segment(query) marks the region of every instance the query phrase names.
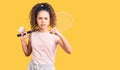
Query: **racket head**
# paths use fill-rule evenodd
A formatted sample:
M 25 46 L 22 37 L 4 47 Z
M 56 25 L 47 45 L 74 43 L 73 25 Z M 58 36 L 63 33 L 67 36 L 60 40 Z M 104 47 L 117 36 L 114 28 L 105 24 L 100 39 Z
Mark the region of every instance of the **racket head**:
M 63 32 L 69 29 L 72 25 L 73 19 L 72 20 L 72 15 L 70 13 L 64 12 L 57 12 L 56 15 L 57 19 L 56 24 L 56 28 L 61 32 Z

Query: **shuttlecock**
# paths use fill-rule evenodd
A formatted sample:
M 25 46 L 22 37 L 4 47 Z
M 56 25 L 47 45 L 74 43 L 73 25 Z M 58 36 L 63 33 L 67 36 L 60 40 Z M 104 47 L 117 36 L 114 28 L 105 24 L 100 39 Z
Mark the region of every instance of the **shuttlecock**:
M 21 32 L 19 33 L 24 32 L 25 28 L 22 26 L 18 29 L 18 32 Z

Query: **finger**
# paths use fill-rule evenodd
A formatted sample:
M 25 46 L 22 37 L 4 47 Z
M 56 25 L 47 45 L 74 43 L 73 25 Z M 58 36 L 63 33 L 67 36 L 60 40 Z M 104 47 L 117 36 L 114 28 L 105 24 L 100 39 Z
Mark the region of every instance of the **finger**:
M 27 32 L 25 30 L 22 32 L 20 32 L 21 36 L 23 36 L 27 35 Z
M 51 28 L 50 33 L 54 34 L 56 32 L 54 31 L 56 30 L 52 29 Z
M 27 31 L 25 30 L 24 29 L 24 34 L 27 35 Z

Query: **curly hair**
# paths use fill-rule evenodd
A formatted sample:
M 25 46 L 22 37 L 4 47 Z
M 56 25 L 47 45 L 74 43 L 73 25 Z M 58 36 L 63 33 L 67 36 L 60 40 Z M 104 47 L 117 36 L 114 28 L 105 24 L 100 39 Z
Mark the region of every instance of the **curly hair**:
M 50 17 L 50 26 L 53 27 L 56 25 L 56 16 L 54 10 L 50 4 L 46 3 L 38 3 L 34 6 L 33 7 L 31 11 L 30 12 L 30 16 L 29 14 L 30 19 L 31 29 L 34 30 L 38 30 L 39 28 L 38 23 L 37 25 L 37 20 L 36 20 L 38 12 L 42 11 L 43 10 L 47 11 L 49 13 Z

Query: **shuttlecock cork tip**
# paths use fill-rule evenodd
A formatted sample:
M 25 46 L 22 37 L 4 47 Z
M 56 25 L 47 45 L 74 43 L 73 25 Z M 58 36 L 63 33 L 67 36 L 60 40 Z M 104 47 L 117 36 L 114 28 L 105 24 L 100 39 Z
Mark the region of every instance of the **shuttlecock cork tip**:
M 24 32 L 25 28 L 22 26 L 18 29 L 18 32 L 21 32 L 19 33 Z

